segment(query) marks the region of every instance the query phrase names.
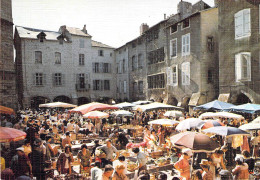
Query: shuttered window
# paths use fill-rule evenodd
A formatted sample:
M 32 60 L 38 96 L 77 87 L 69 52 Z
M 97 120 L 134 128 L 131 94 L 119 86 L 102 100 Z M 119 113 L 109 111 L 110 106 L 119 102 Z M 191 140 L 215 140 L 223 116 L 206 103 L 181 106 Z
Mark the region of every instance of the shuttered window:
M 190 33 L 187 34 L 182 36 L 182 56 L 185 56 L 190 54 Z
M 235 59 L 235 72 L 236 82 L 243 81 L 251 81 L 251 53 L 247 52 L 244 52 L 236 54 Z
M 183 63 L 182 64 L 182 85 L 190 85 L 190 62 L 185 62 Z
M 235 39 L 238 39 L 243 37 L 247 37 L 251 35 L 251 24 L 250 9 L 245 9 L 236 13 L 234 17 L 235 19 Z
M 176 57 L 177 57 L 177 38 L 170 41 L 170 57 L 173 57 L 171 58 Z

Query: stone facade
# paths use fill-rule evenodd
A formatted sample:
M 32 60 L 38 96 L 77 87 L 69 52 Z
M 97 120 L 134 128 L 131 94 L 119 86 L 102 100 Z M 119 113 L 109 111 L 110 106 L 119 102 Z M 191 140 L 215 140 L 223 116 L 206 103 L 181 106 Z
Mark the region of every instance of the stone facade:
M 219 98 L 235 104 L 241 104 L 250 102 L 253 103 L 260 103 L 260 60 L 259 25 L 260 8 L 259 1 L 243 0 L 232 1 L 218 0 L 219 22 L 219 88 L 220 94 Z M 242 22 L 239 18 L 243 18 Z M 242 32 L 240 28 L 240 27 L 242 27 Z
M 85 27 L 81 30 L 77 28 L 73 28 L 62 26 L 58 32 L 54 32 L 22 27 L 17 26 L 15 31 L 16 64 L 17 70 L 19 97 L 19 102 L 22 107 L 36 107 L 41 103 L 56 101 L 60 101 L 72 103 L 80 105 L 93 101 L 98 101 L 107 102 L 111 99 L 115 98 L 115 80 L 113 67 L 114 59 L 113 52 L 114 48 L 92 40 L 90 35 L 87 34 Z
M 12 8 L 12 1 L 10 0 L 1 1 L 1 36 L 0 40 L 1 44 L 0 52 L 1 56 L 0 61 L 0 105 L 1 105 L 17 109 L 17 98 L 16 87 L 15 68 L 14 64 L 13 47 L 13 29 Z

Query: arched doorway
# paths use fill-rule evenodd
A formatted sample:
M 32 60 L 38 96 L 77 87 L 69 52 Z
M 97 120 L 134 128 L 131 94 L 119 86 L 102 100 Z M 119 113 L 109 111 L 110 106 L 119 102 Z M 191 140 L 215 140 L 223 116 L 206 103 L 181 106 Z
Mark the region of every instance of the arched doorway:
M 237 105 L 249 103 L 253 103 L 252 102 L 248 97 L 249 96 L 244 95 L 246 94 L 240 93 L 237 97 L 235 104 Z
M 39 108 L 39 104 L 43 104 L 51 102 L 50 101 L 48 98 L 40 96 L 36 96 L 36 97 L 31 98 L 31 107 L 32 109 L 36 109 Z
M 189 112 L 189 106 L 188 106 L 190 99 L 190 97 L 184 97 L 183 100 L 182 107 L 183 107 L 185 112 Z
M 65 96 L 58 96 L 54 98 L 53 101 L 54 102 L 60 102 L 71 103 L 71 99 L 69 97 Z
M 177 106 L 178 102 L 178 100 L 174 97 L 170 97 L 168 100 L 168 104 L 175 106 Z
M 85 97 L 81 97 L 79 98 L 78 99 L 78 106 L 85 104 L 91 103 L 90 102 L 89 98 Z

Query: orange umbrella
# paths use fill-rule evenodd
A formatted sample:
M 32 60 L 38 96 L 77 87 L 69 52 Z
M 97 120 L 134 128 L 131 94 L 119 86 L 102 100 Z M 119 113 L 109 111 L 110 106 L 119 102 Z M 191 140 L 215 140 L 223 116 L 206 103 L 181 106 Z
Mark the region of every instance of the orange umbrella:
M 79 106 L 73 109 L 69 110 L 70 113 L 80 113 L 84 115 L 85 114 L 91 111 L 100 110 L 116 109 L 117 109 L 119 108 L 111 105 L 100 103 L 94 102 L 92 103 L 91 103 Z
M 0 143 L 13 141 L 17 141 L 25 139 L 26 135 L 26 133 L 22 131 L 12 128 L 2 127 L 0 127 Z
M 3 106 L 0 105 L 0 113 L 5 114 L 15 114 L 14 110 L 11 108 L 10 108 Z

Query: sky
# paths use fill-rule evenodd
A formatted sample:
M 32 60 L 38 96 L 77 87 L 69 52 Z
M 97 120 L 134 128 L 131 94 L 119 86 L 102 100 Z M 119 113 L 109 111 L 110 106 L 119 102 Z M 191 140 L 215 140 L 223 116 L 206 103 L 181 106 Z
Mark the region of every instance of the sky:
M 147 23 L 150 27 L 164 19 L 164 14 L 168 16 L 177 12 L 177 5 L 180 0 L 12 0 L 13 21 L 15 25 L 40 29 L 47 30 L 58 31 L 59 27 L 63 25 L 71 27 L 76 27 L 82 29 L 85 23 L 88 32 L 92 37 L 92 39 L 114 47 L 116 48 L 121 46 L 140 35 L 140 25 L 143 23 Z M 212 7 L 214 4 L 214 0 L 203 0 Z M 197 0 L 185 0 L 193 4 L 199 1 Z

